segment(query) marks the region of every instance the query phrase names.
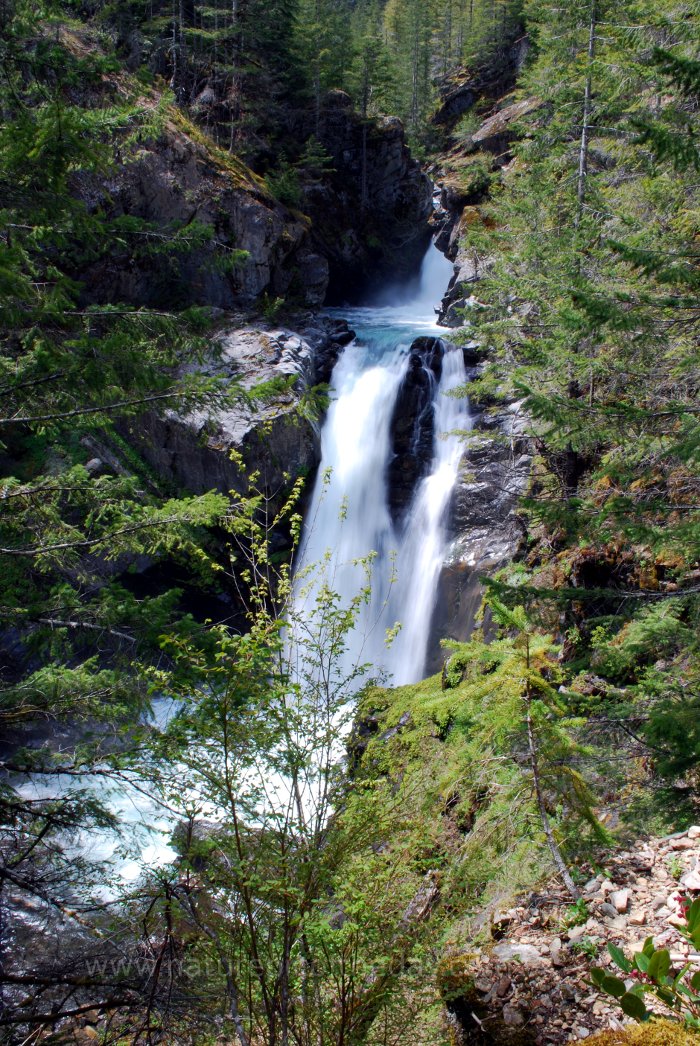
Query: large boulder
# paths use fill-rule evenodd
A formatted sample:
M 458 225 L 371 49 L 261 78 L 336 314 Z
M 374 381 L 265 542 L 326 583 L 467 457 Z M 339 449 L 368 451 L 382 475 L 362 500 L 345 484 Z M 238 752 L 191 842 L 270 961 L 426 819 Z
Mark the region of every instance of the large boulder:
M 515 138 L 514 125 L 517 120 L 541 107 L 543 102 L 535 97 L 530 97 L 500 109 L 485 121 L 471 137 L 473 145 L 500 158 L 503 163 L 510 159 L 509 146 Z
M 529 52 L 529 38 L 524 34 L 515 39 L 507 40 L 484 60 L 482 66 L 469 74 L 456 78 L 452 76 L 446 77 L 440 85 L 440 104 L 431 119 L 433 124 L 451 129 L 464 114 L 470 111 L 477 102 L 486 98 L 495 99 L 512 90 Z

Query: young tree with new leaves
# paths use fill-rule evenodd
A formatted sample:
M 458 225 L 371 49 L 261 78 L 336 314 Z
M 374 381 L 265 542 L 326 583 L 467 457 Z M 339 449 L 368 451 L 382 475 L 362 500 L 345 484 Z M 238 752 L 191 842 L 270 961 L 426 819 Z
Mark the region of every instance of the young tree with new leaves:
M 134 255 L 155 244 L 163 261 L 202 242 L 203 229 L 173 230 L 172 241 L 135 220 L 114 220 L 79 197 L 80 177 L 109 175 L 119 154 L 136 147 L 130 136 L 149 132 L 146 116 L 137 102 L 110 91 L 115 58 L 98 47 L 84 50 L 77 46 L 60 4 L 40 7 L 17 0 L 6 6 L 1 32 L 0 102 L 5 117 L 0 132 L 0 344 L 0 438 L 3 450 L 0 479 L 0 619 L 5 640 L 1 678 L 0 723 L 13 755 L 4 757 L 0 807 L 4 828 L 0 853 L 0 900 L 4 949 L 11 929 L 5 916 L 26 903 L 74 927 L 81 924 L 80 910 L 93 904 L 88 863 L 76 858 L 69 845 L 77 832 L 115 824 L 87 786 L 91 774 L 104 775 L 109 752 L 121 752 L 150 703 L 149 667 L 162 659 L 162 635 L 172 631 L 207 645 L 195 622 L 179 609 L 180 592 L 172 586 L 157 594 L 138 596 L 118 577 L 137 560 L 180 560 L 187 571 L 211 579 L 215 570 L 205 530 L 225 514 L 228 500 L 218 494 L 178 498 L 162 491 L 117 436 L 116 423 L 149 410 L 227 402 L 236 393 L 184 366 L 197 362 L 210 321 L 204 311 L 138 308 L 129 302 L 91 303 L 78 276 L 118 247 Z M 35 797 L 25 787 L 29 779 L 49 782 Z M 80 743 L 61 742 L 73 729 L 81 733 Z
M 267 525 L 286 522 L 297 540 L 299 484 L 273 521 L 265 518 L 265 498 L 253 490 L 228 522 L 240 583 L 248 604 L 248 630 L 239 636 L 222 624 L 210 629 L 211 657 L 185 634 L 164 637 L 164 648 L 177 670 L 152 670 L 152 683 L 178 698 L 176 713 L 161 730 L 153 731 L 138 754 L 120 761 L 148 792 L 161 798 L 171 813 L 179 859 L 144 876 L 110 906 L 107 940 L 100 942 L 106 923 L 94 907 L 84 921 L 93 928 L 93 948 L 86 956 L 70 955 L 62 977 L 39 960 L 23 971 L 24 1001 L 7 1018 L 29 1028 L 39 1026 L 64 985 L 73 986 L 72 1004 L 79 1006 L 89 1000 L 105 1017 L 106 1034 L 135 1041 L 143 1034 L 175 1041 L 204 1042 L 212 1019 L 240 1043 L 336 1042 L 356 1046 L 369 1041 L 377 1022 L 406 1033 L 412 1020 L 403 994 L 414 981 L 405 977 L 438 900 L 437 877 L 415 865 L 412 817 L 405 812 L 401 788 L 357 769 L 354 784 L 347 777 L 345 744 L 358 690 L 370 667 L 348 657 L 348 644 L 360 610 L 371 598 L 371 561 L 366 563 L 367 585 L 346 605 L 332 589 L 331 560 L 310 566 L 292 585 L 289 566 L 272 564 Z M 54 977 L 51 990 L 33 991 Z

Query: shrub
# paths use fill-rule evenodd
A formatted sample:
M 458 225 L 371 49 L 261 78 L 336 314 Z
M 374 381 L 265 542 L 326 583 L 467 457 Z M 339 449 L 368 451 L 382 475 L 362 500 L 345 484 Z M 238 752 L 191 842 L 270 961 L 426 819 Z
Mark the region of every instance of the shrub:
M 265 179 L 268 190 L 278 201 L 289 207 L 296 208 L 301 204 L 302 195 L 299 174 L 297 170 L 286 161 L 282 161 L 277 170 L 268 174 Z
M 673 968 L 669 951 L 664 948 L 656 948 L 650 936 L 645 942 L 642 950 L 628 958 L 620 948 L 608 943 L 608 950 L 614 962 L 625 976 L 625 980 L 601 968 L 594 967 L 591 972 L 593 984 L 618 1001 L 624 1013 L 640 1022 L 649 1022 L 654 1015 L 646 1006 L 645 996 L 650 993 L 669 1010 L 677 1020 L 684 1021 L 687 1027 L 700 1031 L 700 971 L 687 962 L 679 969 Z M 700 897 L 691 903 L 682 899 L 680 905 L 687 927 L 679 929 L 696 951 L 700 945 Z

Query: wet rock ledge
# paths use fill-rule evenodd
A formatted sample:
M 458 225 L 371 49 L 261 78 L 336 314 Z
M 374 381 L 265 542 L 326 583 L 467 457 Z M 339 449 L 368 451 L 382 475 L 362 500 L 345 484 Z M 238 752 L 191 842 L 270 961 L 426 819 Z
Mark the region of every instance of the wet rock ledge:
M 246 474 L 260 472 L 259 486 L 271 499 L 274 508 L 296 477 L 312 472 L 320 461 L 320 424 L 298 410 L 301 399 L 314 386 L 328 382 L 341 348 L 354 338 L 345 321 L 315 316 L 298 331 L 257 322 L 239 325 L 234 321 L 222 327 L 215 337 L 211 357 L 198 367 L 202 373 L 227 377 L 248 393 L 263 384 L 280 383 L 282 389 L 256 402 L 246 403 L 237 399 L 229 406 L 183 413 L 171 409 L 161 414 L 150 412 L 127 425 L 123 433 L 161 478 L 191 493 L 203 493 L 210 490 L 247 492 Z M 246 469 L 240 469 L 235 459 L 241 455 Z

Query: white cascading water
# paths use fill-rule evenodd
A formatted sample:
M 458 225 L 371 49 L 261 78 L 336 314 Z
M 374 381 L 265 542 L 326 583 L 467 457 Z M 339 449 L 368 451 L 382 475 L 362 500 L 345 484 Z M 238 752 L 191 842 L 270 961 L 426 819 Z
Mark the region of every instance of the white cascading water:
M 437 390 L 435 409 L 436 448 L 430 473 L 419 483 L 400 541 L 396 570 L 397 579 L 389 603 L 389 617 L 401 622 L 401 630 L 387 652 L 385 663 L 395 686 L 419 680 L 424 672 L 430 634 L 430 626 L 436 599 L 439 576 L 444 562 L 447 542 L 446 519 L 452 493 L 456 482 L 462 447 L 459 431 L 468 427 L 469 417 L 464 400 L 448 394 L 463 385 L 466 378 L 462 350 L 450 349 L 444 357 L 442 376 Z
M 393 292 L 397 305 L 387 305 L 386 293 L 376 306 L 342 311 L 357 334 L 336 365 L 331 381 L 334 397 L 322 430 L 322 461 L 305 527 L 296 574 L 303 579 L 297 593 L 297 613 L 303 614 L 313 603 L 314 582 L 305 580 L 315 570 L 347 606 L 366 582 L 362 560 L 372 556 L 371 600 L 363 607 L 349 641 L 345 668 L 349 673 L 355 665 L 369 664 L 373 675 L 386 675 L 394 685 L 417 681 L 424 671 L 439 576 L 446 549 L 446 517 L 461 455 L 460 431 L 470 425 L 466 400 L 448 394 L 466 381 L 462 350 L 446 346 L 440 382 L 435 384 L 434 405 L 435 450 L 428 474 L 418 485 L 402 526 L 394 527 L 389 509 L 387 475 L 392 453 L 390 426 L 394 407 L 408 363 L 408 351 L 415 336 L 440 333 L 433 308 L 441 298 L 453 267 L 432 245 L 424 259 L 419 288 L 410 301 L 403 301 L 400 289 Z M 386 632 L 398 624 L 401 628 L 388 646 Z

